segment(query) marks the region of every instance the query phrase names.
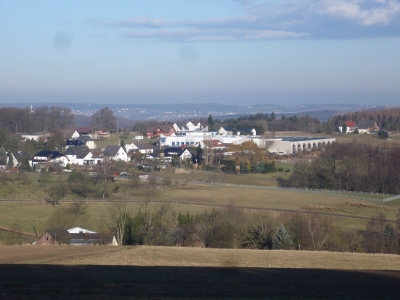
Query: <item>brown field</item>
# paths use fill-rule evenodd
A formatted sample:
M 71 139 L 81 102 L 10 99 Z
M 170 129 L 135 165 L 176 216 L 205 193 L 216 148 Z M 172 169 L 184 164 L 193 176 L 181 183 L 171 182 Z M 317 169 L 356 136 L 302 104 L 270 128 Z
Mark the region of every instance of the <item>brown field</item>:
M 292 251 L 269 251 L 185 248 L 171 247 L 151 247 L 147 246 L 129 247 L 94 246 L 90 247 L 52 246 L 47 247 L 25 246 L 0 246 L 0 295 L 7 299 L 184 299 L 350 299 L 398 299 L 400 292 L 398 288 L 400 281 L 400 256 L 390 255 Z

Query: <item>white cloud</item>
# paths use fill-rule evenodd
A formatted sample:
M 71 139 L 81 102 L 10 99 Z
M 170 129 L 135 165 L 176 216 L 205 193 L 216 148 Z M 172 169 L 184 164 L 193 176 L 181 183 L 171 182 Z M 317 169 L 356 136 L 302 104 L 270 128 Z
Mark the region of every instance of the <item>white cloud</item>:
M 400 4 L 396 1 L 374 0 L 350 0 L 346 1 L 342 0 L 325 0 L 318 2 L 312 6 L 312 10 L 320 14 L 331 15 L 331 16 L 340 17 L 360 22 L 363 25 L 369 26 L 382 24 L 385 25 L 389 24 L 394 18 L 400 14 Z
M 114 22 L 91 21 L 95 23 L 122 28 L 131 28 L 135 30 L 121 34 L 124 37 L 147 39 L 156 39 L 176 41 L 240 41 L 290 38 L 312 37 L 333 38 L 343 38 L 396 35 L 400 34 L 399 25 L 400 5 L 399 0 L 294 0 L 272 1 L 248 0 L 232 0 L 240 5 L 244 12 L 240 17 L 168 21 L 161 18 L 153 18 L 146 16 L 137 17 Z

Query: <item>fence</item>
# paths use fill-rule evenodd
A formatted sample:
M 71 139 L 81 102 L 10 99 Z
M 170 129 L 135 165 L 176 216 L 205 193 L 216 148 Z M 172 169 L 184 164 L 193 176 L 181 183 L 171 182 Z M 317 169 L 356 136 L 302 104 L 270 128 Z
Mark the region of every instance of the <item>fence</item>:
M 392 196 L 391 198 L 379 199 L 368 197 L 364 197 L 355 195 L 351 195 L 351 192 L 343 191 L 335 191 L 318 189 L 304 188 L 289 188 L 277 187 L 257 186 L 253 185 L 233 184 L 217 182 L 195 181 L 190 181 L 190 183 L 197 184 L 202 184 L 222 186 L 227 186 L 247 188 L 254 189 L 277 190 L 288 191 L 292 191 L 317 194 L 329 196 L 337 196 L 345 198 L 349 198 L 368 201 L 379 202 L 386 202 L 390 199 L 395 200 L 400 197 L 399 195 L 371 193 L 363 192 L 356 192 L 356 194 L 364 194 L 382 196 Z

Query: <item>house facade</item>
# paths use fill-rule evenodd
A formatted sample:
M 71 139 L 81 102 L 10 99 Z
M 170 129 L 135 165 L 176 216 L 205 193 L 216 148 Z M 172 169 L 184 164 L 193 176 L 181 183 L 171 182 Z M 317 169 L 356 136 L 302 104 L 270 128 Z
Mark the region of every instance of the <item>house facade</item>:
M 88 135 L 82 135 L 84 136 L 79 136 L 76 140 L 81 142 L 85 145 L 91 150 L 96 148 L 97 147 L 93 139 Z
M 69 159 L 70 163 L 70 164 L 79 165 L 90 165 L 94 164 L 94 160 L 92 158 L 92 154 L 87 146 L 71 146 L 64 152 L 65 156 Z
M 198 143 L 204 140 L 211 139 L 219 134 L 215 131 L 187 131 L 185 132 L 180 132 L 173 136 L 160 136 L 159 141 L 160 147 L 171 147 L 190 146 L 194 146 Z
M 13 167 L 20 167 L 23 162 L 26 161 L 31 165 L 31 157 L 27 152 L 21 151 L 17 151 L 19 152 L 12 152 L 11 154 L 13 161 L 12 159 L 13 165 Z
M 69 162 L 69 159 L 62 153 L 58 151 L 47 151 L 43 150 L 35 154 L 32 159 L 32 167 L 39 164 L 47 164 L 49 163 L 63 167 L 66 167 Z
M 180 158 L 182 160 L 188 159 L 192 159 L 193 155 L 188 149 L 184 149 L 177 147 L 166 147 L 168 148 L 164 149 L 164 157 L 166 158 L 176 156 Z
M 146 129 L 146 137 L 149 138 L 159 137 L 162 135 L 166 136 L 170 136 L 175 133 L 175 130 L 173 126 L 171 125 L 160 125 L 156 126 L 150 127 Z
M 375 131 L 379 130 L 379 126 L 377 125 L 376 121 L 370 120 L 362 120 L 357 123 L 357 127 L 359 134 L 370 134 Z
M 103 157 L 111 160 L 118 161 L 124 161 L 126 162 L 130 160 L 130 159 L 125 151 L 121 146 L 113 145 L 109 145 L 104 149 L 103 153 Z

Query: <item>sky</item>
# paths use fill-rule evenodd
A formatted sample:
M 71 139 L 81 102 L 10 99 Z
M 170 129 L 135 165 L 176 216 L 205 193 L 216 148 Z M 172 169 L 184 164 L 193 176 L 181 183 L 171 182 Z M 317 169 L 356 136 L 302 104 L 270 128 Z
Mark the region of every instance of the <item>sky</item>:
M 400 105 L 400 0 L 175 0 L 97 1 L 0 0 L 0 103 L 130 103 L 213 103 L 247 105 L 252 104 L 308 104 L 343 103 L 369 105 Z

